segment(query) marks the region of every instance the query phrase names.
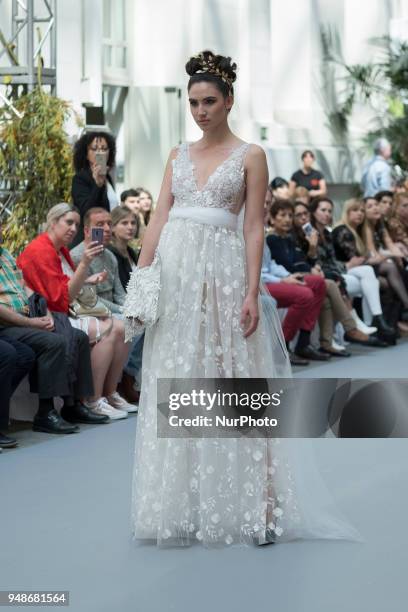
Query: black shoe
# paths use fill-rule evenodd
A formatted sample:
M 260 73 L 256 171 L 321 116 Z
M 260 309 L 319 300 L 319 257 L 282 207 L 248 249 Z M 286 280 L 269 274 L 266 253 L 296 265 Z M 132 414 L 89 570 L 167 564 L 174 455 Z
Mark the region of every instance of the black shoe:
M 79 432 L 79 427 L 76 425 L 71 425 L 68 423 L 59 415 L 55 409 L 52 409 L 48 414 L 44 416 L 40 416 L 36 415 L 34 418 L 33 427 L 33 431 L 37 431 L 56 434 L 66 434 L 75 433 Z
M 372 325 L 376 327 L 377 327 L 378 332 L 381 336 L 381 337 L 389 335 L 390 336 L 395 336 L 396 330 L 388 324 L 383 315 L 381 314 L 382 315 L 377 315 L 373 317 L 372 321 Z
M 5 448 L 5 449 L 9 448 L 13 448 L 17 446 L 18 444 L 17 440 L 10 437 L 0 432 L 0 448 Z
M 297 356 L 296 354 L 291 351 L 289 351 L 289 358 L 291 365 L 296 366 L 305 366 L 309 365 L 309 361 L 307 361 L 307 360 Z
M 331 347 L 329 348 L 320 347 L 319 352 L 323 354 L 335 357 L 350 357 L 351 353 L 345 350 L 338 350 Z
M 61 417 L 66 421 L 70 423 L 98 424 L 102 424 L 110 422 L 110 418 L 106 415 L 99 415 L 94 413 L 86 406 L 79 403 L 74 406 L 68 407 L 64 406 L 61 411 Z
M 316 350 L 310 345 L 306 347 L 301 349 L 295 349 L 295 354 L 300 357 L 308 360 L 315 361 L 328 361 L 331 357 Z
M 391 337 L 387 340 L 380 338 L 377 334 L 373 336 L 370 336 L 368 341 L 365 346 L 378 347 L 383 348 L 391 345 L 395 345 L 396 343 L 396 339 Z

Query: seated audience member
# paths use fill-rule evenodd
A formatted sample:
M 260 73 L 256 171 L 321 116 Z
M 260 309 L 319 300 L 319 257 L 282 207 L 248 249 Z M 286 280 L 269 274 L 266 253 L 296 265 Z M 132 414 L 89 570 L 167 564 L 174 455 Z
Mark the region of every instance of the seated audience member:
M 408 259 L 408 192 L 400 192 L 395 195 L 391 216 L 388 221 L 388 230 L 391 238 L 401 251 L 405 259 Z
M 393 192 L 389 191 L 379 191 L 375 196 L 375 198 L 379 204 L 383 222 L 388 229 L 388 222 L 391 216 L 392 211 L 393 197 Z
M 92 376 L 90 367 L 89 350 L 86 337 L 81 331 L 76 330 L 73 339 L 73 348 L 77 350 L 79 355 L 75 372 L 77 379 L 74 385 L 70 382 L 67 355 L 67 342 L 65 336 L 55 332 L 54 318 L 50 312 L 41 317 L 29 317 L 29 297 L 33 292 L 25 285 L 22 275 L 10 253 L 4 247 L 0 247 L 0 337 L 3 343 L 9 343 L 8 353 L 16 365 L 16 370 L 6 385 L 1 387 L 3 407 L 3 421 L 9 418 L 5 414 L 8 410 L 10 396 L 24 375 L 29 370 L 35 361 L 29 388 L 39 396 L 39 406 L 33 422 L 33 430 L 56 434 L 73 433 L 79 430 L 77 426 L 69 424 L 54 408 L 53 398 L 58 396 L 64 399 L 64 409 L 68 415 L 89 417 L 89 422 L 101 422 L 95 415 L 90 415 L 89 411 L 81 405 L 80 398 L 93 393 Z M 83 363 L 78 362 L 82 356 Z
M 117 258 L 106 248 L 110 243 L 112 235 L 112 221 L 111 214 L 104 209 L 95 207 L 88 210 L 83 219 L 84 231 L 84 241 L 71 250 L 70 255 L 75 265 L 78 265 L 82 258 L 84 251 L 92 244 L 92 228 L 99 228 L 103 230 L 103 248 L 100 254 L 91 261 L 88 267 L 89 273 L 93 275 L 98 274 L 105 273 L 105 278 L 96 285 L 96 290 L 99 298 L 110 310 L 114 314 L 121 314 L 126 294 L 119 277 Z
M 111 242 L 107 247 L 113 254 L 117 261 L 119 277 L 123 288 L 126 291 L 131 272 L 136 268 L 138 259 L 138 254 L 129 244 L 134 238 L 137 231 L 137 217 L 130 209 L 125 206 L 121 206 L 112 211 L 111 220 L 112 218 L 112 235 Z
M 84 218 L 84 230 L 85 240 L 71 251 L 71 256 L 74 264 L 78 264 L 82 258 L 84 250 L 92 243 L 92 228 L 103 228 L 103 252 L 90 263 L 89 268 L 89 273 L 94 274 L 105 273 L 105 279 L 100 282 L 96 285 L 96 292 L 101 301 L 108 307 L 115 318 L 123 321 L 123 317 L 122 312 L 126 294 L 119 275 L 118 262 L 114 254 L 107 248 L 110 244 L 112 236 L 112 221 L 111 214 L 102 209 L 94 208 L 88 210 Z M 136 402 L 136 396 L 129 383 L 129 392 L 125 397 L 128 402 Z M 128 375 L 134 383 L 133 367 L 129 367 L 129 360 L 125 367 L 125 379 Z M 122 408 L 129 412 L 136 412 L 137 408 L 133 404 L 129 403 Z M 124 209 L 118 207 L 119 212 Z M 134 350 L 129 344 L 129 349 Z M 123 392 L 123 384 L 120 391 Z
M 27 345 L 21 342 L 11 339 L 3 338 L 0 329 L 0 436 L 0 453 L 3 448 L 12 448 L 18 445 L 17 440 L 3 433 L 8 429 L 9 424 L 10 398 L 24 377 L 30 372 L 34 365 L 36 356 L 33 350 Z
M 279 199 L 286 200 L 290 198 L 289 185 L 287 181 L 281 177 L 275 177 L 270 183 L 269 188 L 271 191 L 274 199 Z
M 378 345 L 383 343 L 374 342 L 368 338 L 368 334 L 376 332 L 376 328 L 369 328 L 361 321 L 354 310 L 345 301 L 336 282 L 330 279 L 325 279 L 326 287 L 326 297 L 321 309 L 319 317 L 320 339 L 321 350 L 335 356 L 350 356 L 347 351 L 339 351 L 333 348 L 333 329 L 335 320 L 340 322 L 345 330 L 346 337 L 349 341 L 366 345 Z M 325 277 L 317 261 L 318 231 L 310 225 L 310 213 L 306 205 L 300 202 L 294 202 L 294 219 L 293 234 L 295 243 L 302 249 L 312 267 L 312 273 Z
M 299 356 L 290 349 L 290 343 L 298 332 L 300 337 L 300 329 L 310 327 L 313 329 L 316 321 L 315 310 L 315 301 L 319 302 L 319 296 L 316 298 L 312 290 L 308 288 L 299 275 L 291 275 L 283 266 L 279 265 L 272 259 L 268 245 L 265 240 L 263 255 L 261 274 L 261 279 L 264 284 L 275 301 L 278 308 L 287 308 L 288 310 L 282 325 L 282 329 L 289 355 L 290 361 L 292 365 L 309 365 L 309 360 Z
M 134 238 L 137 226 L 137 219 L 134 213 L 125 206 L 121 206 L 112 211 L 112 237 L 111 244 L 107 247 L 117 259 L 119 277 L 125 292 L 129 281 L 131 273 L 136 267 L 138 258 L 138 254 L 129 244 Z M 142 364 L 142 355 L 144 339 L 144 332 L 135 341 L 126 366 L 119 389 L 120 393 L 130 401 L 138 402 L 139 396 L 139 392 L 135 390 L 135 381 L 139 376 Z
M 266 234 L 268 234 L 272 231 L 273 225 L 270 213 L 270 210 L 273 200 L 272 192 L 269 185 L 265 195 L 264 208 L 264 229 Z
M 310 203 L 311 198 L 309 192 L 305 187 L 299 186 L 295 188 L 294 193 L 294 201 L 303 203 L 307 207 Z
M 380 191 L 391 191 L 392 187 L 392 174 L 391 167 L 388 160 L 391 158 L 392 151 L 391 144 L 384 138 L 379 138 L 374 144 L 374 156 L 368 161 L 363 170 L 361 185 L 364 194 L 364 198 L 373 197 Z
M 137 216 L 140 211 L 139 198 L 139 190 L 131 188 L 122 192 L 120 196 L 120 205 L 126 207 L 130 210 Z
M 86 213 L 90 208 L 97 207 L 110 211 L 120 203 L 115 192 L 111 173 L 115 166 L 116 144 L 114 137 L 107 132 L 98 131 L 85 132 L 75 144 L 73 157 L 75 172 L 72 183 L 72 198 L 74 205 L 79 209 L 81 220 L 81 226 L 73 242 L 72 247 L 83 240 L 83 219 Z
M 399 306 L 398 320 L 402 317 L 398 322 L 398 326 L 405 334 L 408 330 L 403 322 L 404 314 L 402 310 L 408 311 L 408 293 L 404 281 L 404 270 L 402 266 L 403 257 L 403 253 L 392 240 L 383 222 L 379 202 L 374 198 L 365 198 L 364 202 L 365 218 L 361 234 L 366 249 L 369 255 L 368 263 L 373 266 L 377 275 L 384 278 L 394 293 L 394 298 Z
M 302 186 L 307 189 L 311 198 L 325 196 L 327 192 L 326 182 L 322 173 L 314 169 L 313 165 L 315 161 L 315 155 L 310 149 L 303 152 L 301 157 L 303 164 L 302 168 L 297 171 L 292 175 L 289 186 L 290 188 L 290 192 L 293 196 L 296 187 Z
M 283 324 L 284 337 L 288 345 L 299 330 L 299 335 L 295 350 L 295 355 L 306 360 L 313 360 L 326 361 L 329 357 L 315 350 L 310 344 L 310 336 L 318 318 L 320 310 L 326 294 L 324 279 L 316 275 L 308 274 L 309 266 L 305 265 L 303 254 L 295 248 L 290 233 L 292 226 L 293 206 L 288 200 L 276 200 L 271 206 L 271 214 L 274 224 L 274 232 L 267 236 L 266 242 L 270 252 L 270 258 L 280 265 L 280 271 L 272 271 L 271 267 L 272 263 L 268 264 L 268 253 L 264 254 L 264 261 L 262 271 L 262 279 L 267 285 L 268 290 L 278 303 L 278 307 L 290 307 L 288 314 Z M 276 277 L 280 277 L 283 282 L 276 282 Z M 286 247 L 290 241 L 290 248 Z
M 30 288 L 44 296 L 50 310 L 68 314 L 70 305 L 79 294 L 85 283 L 95 285 L 106 279 L 106 271 L 89 276 L 89 268 L 93 260 L 102 254 L 103 246 L 94 242 L 85 247 L 77 268 L 73 262 L 67 247 L 72 241 L 78 229 L 80 221 L 79 213 L 70 204 L 61 203 L 51 208 L 47 216 L 47 230 L 32 241 L 21 254 L 17 261 Z M 72 326 L 83 330 L 87 335 L 92 347 L 91 358 L 94 387 L 94 395 L 83 403 L 95 414 L 107 416 L 111 419 L 127 418 L 127 403 L 117 394 L 116 389 L 128 356 L 128 348 L 124 341 L 124 327 L 123 322 L 114 318 L 100 318 L 89 316 L 69 319 Z
M 353 297 L 361 295 L 372 318 L 372 323 L 382 336 L 394 335 L 394 330 L 388 325 L 383 316 L 380 298 L 380 288 L 379 283 L 371 266 L 366 264 L 365 255 L 354 256 L 346 262 L 342 262 L 337 259 L 331 233 L 328 228 L 332 225 L 333 203 L 327 198 L 314 198 L 309 207 L 312 225 L 318 230 L 319 236 L 317 255 L 317 260 L 321 267 L 326 278 L 331 278 L 344 286 L 348 295 Z

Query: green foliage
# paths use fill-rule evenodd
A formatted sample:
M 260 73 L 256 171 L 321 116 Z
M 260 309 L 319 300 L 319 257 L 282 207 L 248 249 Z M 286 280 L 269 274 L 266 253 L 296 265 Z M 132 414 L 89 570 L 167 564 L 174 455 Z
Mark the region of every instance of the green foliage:
M 321 29 L 321 42 L 324 64 L 331 67 L 331 71 L 337 71 L 332 80 L 343 85 L 342 91 L 335 90 L 334 100 L 327 114 L 332 130 L 344 138 L 347 134 L 349 120 L 356 102 L 367 105 L 374 113 L 374 127 L 368 130 L 364 142 L 369 145 L 380 136 L 386 136 L 393 145 L 393 160 L 404 169 L 408 169 L 408 42 L 395 41 L 387 37 L 372 39 L 371 43 L 379 50 L 379 61 L 363 64 L 347 65 L 344 60 L 337 31 L 329 27 Z
M 49 208 L 60 201 L 70 201 L 71 182 L 73 173 L 72 160 L 72 152 L 64 127 L 66 121 L 74 112 L 68 103 L 43 91 L 39 86 L 31 92 L 13 101 L 13 106 L 23 115 L 21 119 L 4 105 L 0 110 L 0 175 L 2 182 L 16 195 L 11 216 L 6 219 L 3 231 L 6 245 L 14 253 L 18 253 L 31 240 L 36 236 Z

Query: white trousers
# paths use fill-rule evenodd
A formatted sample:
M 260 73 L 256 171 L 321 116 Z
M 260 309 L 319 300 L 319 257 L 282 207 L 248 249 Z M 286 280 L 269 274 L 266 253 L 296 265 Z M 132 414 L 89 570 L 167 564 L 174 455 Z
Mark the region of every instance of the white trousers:
M 366 318 L 370 317 L 381 314 L 382 310 L 380 301 L 379 282 L 376 276 L 373 268 L 369 265 L 364 265 L 351 268 L 343 276 L 346 283 L 347 291 L 351 297 L 363 297 L 363 310 Z

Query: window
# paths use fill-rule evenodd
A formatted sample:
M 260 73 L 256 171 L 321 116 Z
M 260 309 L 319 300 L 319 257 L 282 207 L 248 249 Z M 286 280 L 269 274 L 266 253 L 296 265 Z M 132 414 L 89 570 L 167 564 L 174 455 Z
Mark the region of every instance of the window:
M 127 68 L 127 53 L 126 30 L 126 0 L 104 0 L 103 5 L 103 67 L 107 70 L 123 70 Z

